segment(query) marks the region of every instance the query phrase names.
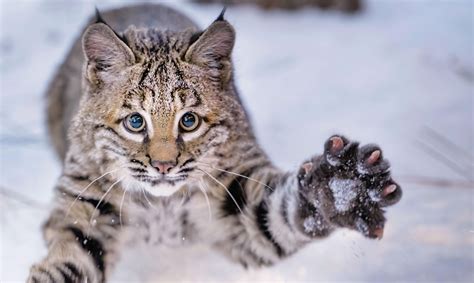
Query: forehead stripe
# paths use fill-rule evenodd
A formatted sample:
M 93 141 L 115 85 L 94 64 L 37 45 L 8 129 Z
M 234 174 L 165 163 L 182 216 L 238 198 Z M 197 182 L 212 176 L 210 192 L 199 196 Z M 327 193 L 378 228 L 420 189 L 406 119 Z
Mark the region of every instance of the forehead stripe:
M 150 71 L 151 63 L 151 61 L 150 61 L 146 63 L 146 67 L 144 64 L 144 67 L 145 69 L 141 75 L 138 85 L 142 85 L 144 81 L 148 76 Z

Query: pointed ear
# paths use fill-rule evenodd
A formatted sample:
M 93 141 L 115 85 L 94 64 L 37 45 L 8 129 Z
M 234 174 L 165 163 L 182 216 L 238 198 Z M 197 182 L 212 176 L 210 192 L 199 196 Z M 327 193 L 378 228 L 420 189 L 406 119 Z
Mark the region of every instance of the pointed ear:
M 82 41 L 84 53 L 87 61 L 87 75 L 90 81 L 96 84 L 103 77 L 104 73 L 115 73 L 126 67 L 131 66 L 135 60 L 134 54 L 131 50 L 108 25 L 101 22 L 99 22 L 88 27 L 84 33 Z
M 230 73 L 230 59 L 235 40 L 235 32 L 232 26 L 227 21 L 220 17 L 210 25 L 190 46 L 186 52 L 185 56 L 185 60 L 189 62 L 200 66 L 209 68 L 212 72 L 214 76 L 219 76 L 225 79 Z

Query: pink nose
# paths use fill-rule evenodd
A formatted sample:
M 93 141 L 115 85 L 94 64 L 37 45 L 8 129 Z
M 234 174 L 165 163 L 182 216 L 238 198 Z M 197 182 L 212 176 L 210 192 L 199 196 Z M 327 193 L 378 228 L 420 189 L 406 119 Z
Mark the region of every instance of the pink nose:
M 159 171 L 159 173 L 163 174 L 167 174 L 175 165 L 174 162 L 164 162 L 157 160 L 153 160 L 151 163 L 151 165 Z

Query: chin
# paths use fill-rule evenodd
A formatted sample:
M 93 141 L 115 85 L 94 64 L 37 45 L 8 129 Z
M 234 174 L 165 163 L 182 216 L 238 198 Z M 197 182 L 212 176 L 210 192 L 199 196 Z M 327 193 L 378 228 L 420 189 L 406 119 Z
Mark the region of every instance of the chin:
M 184 183 L 185 183 L 185 179 L 173 180 L 168 181 L 163 179 L 155 182 L 145 182 L 137 181 L 134 177 L 130 177 L 123 180 L 125 188 L 141 193 L 144 191 L 156 197 L 166 197 L 170 196 L 174 194 L 181 189 Z
M 158 184 L 151 186 L 145 186 L 145 190 L 152 195 L 158 197 L 165 197 L 170 196 L 174 194 L 178 191 L 179 191 L 182 186 L 183 181 L 179 181 L 181 182 L 168 183 L 170 182 L 162 182 Z

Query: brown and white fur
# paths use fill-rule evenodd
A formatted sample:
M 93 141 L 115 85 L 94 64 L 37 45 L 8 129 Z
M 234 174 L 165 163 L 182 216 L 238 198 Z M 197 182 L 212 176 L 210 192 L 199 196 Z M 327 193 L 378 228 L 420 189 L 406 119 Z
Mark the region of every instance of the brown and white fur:
M 283 172 L 274 166 L 257 143 L 234 85 L 231 55 L 236 32 L 221 14 L 207 29 L 201 30 L 186 16 L 164 6 L 147 4 L 107 11 L 95 23 L 91 21 L 80 40 L 76 42 L 51 84 L 48 93 L 50 130 L 53 143 L 64 164 L 62 173 L 55 188 L 54 209 L 43 229 L 49 252 L 43 260 L 32 267 L 28 282 L 105 282 L 120 255 L 121 245 L 125 238 L 133 237 L 155 244 L 181 244 L 183 237 L 188 242 L 207 242 L 244 266 L 270 265 L 294 253 L 307 243 L 327 236 L 336 229 L 342 227 L 356 230 L 371 238 L 381 238 L 385 221 L 383 207 L 396 203 L 401 198 L 401 190 L 390 177 L 388 162 L 384 160 L 380 149 L 376 145 L 361 146 L 341 136 L 332 136 L 324 146 L 324 153 L 305 160 L 297 172 Z M 200 123 L 195 130 L 187 132 L 180 127 L 180 118 L 188 112 L 196 113 Z M 130 131 L 126 125 L 131 113 L 140 113 L 146 126 L 139 132 Z

